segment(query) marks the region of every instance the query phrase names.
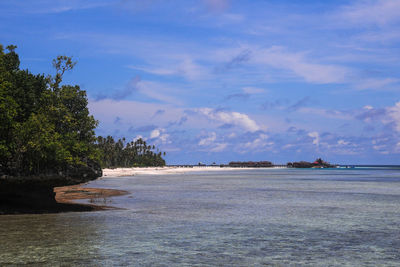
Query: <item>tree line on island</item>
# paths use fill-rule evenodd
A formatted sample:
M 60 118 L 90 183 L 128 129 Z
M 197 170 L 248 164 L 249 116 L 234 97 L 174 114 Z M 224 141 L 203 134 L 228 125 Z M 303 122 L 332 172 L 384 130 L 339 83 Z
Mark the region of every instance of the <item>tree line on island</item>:
M 165 162 L 162 157 L 166 155 L 141 139 L 127 143 L 125 138 L 116 141 L 110 136 L 106 137 L 96 136 L 94 131 L 99 122 L 89 113 L 86 92 L 76 85 L 66 85 L 62 83 L 64 73 L 74 67 L 76 63 L 68 56 L 58 56 L 53 62 L 56 72 L 55 76 L 40 74 L 32 74 L 28 69 L 24 70 L 20 69 L 19 55 L 15 52 L 16 46 L 11 45 L 7 46 L 7 52 L 0 44 L 0 176 L 25 176 L 62 174 L 69 175 L 90 175 L 90 170 L 95 170 L 92 176 L 101 176 L 101 167 L 165 166 Z
M 161 156 L 165 156 L 165 152 L 161 152 L 153 145 L 147 145 L 146 141 L 141 138 L 127 143 L 125 138 L 119 139 L 116 142 L 112 136 L 107 136 L 106 138 L 99 136 L 97 139 L 97 146 L 102 153 L 101 154 L 100 160 L 102 167 L 106 168 L 125 167 L 135 167 L 158 166 L 165 166 L 165 161 Z
M 243 167 L 250 168 L 248 167 L 255 168 L 261 168 L 261 167 L 265 168 L 279 166 L 285 166 L 289 168 L 335 168 L 336 166 L 329 163 L 325 161 L 320 158 L 319 158 L 312 162 L 303 161 L 297 162 L 289 162 L 285 165 L 274 165 L 272 162 L 268 161 L 244 161 L 246 162 L 234 161 L 228 163 L 230 164 L 226 165 L 219 165 L 222 167 L 234 167 L 245 168 Z

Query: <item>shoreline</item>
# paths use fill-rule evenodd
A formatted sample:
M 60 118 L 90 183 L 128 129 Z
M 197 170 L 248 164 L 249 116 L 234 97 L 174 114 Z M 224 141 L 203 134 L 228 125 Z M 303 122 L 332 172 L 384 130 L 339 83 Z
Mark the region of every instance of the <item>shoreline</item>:
M 96 188 L 88 188 L 84 187 L 87 183 L 82 184 L 72 185 L 68 186 L 54 187 L 52 191 L 52 199 L 31 200 L 31 202 L 21 201 L 22 202 L 6 201 L 0 201 L 0 215 L 43 214 L 60 213 L 69 212 L 85 212 L 120 209 L 119 208 L 108 205 L 107 198 L 116 196 L 120 196 L 132 193 L 123 190 Z M 90 203 L 80 203 L 75 201 L 82 199 L 89 199 Z M 24 191 L 20 191 L 19 194 L 24 194 Z
M 180 174 L 187 173 L 191 172 L 214 171 L 218 172 L 219 171 L 252 170 L 259 169 L 281 169 L 285 167 L 230 167 L 208 166 L 204 166 L 182 167 L 171 167 L 167 166 L 165 167 L 141 167 L 123 168 L 119 168 L 111 169 L 107 168 L 103 169 L 103 176 L 99 178 L 112 177 L 119 177 L 141 175 L 157 175 Z
M 54 187 L 52 191 L 54 195 L 52 197 L 53 201 L 41 200 L 40 204 L 36 206 L 32 204 L 28 203 L 28 205 L 19 203 L 13 204 L 0 204 L 0 215 L 15 214 L 34 214 L 55 213 L 72 212 L 95 211 L 118 209 L 120 208 L 107 205 L 107 198 L 131 194 L 131 192 L 122 190 L 98 188 L 89 187 L 85 187 L 89 182 L 79 184 L 56 187 Z M 126 177 L 140 175 L 152 176 L 190 173 L 191 172 L 204 172 L 233 171 L 261 169 L 279 169 L 274 167 L 270 168 L 229 167 L 209 166 L 177 167 L 175 166 L 167 166 L 165 167 L 145 167 L 125 168 L 103 169 L 103 176 L 96 178 L 98 179 L 107 178 Z M 90 203 L 80 203 L 76 201 L 82 199 L 88 199 Z M 18 191 L 22 194 L 24 191 Z

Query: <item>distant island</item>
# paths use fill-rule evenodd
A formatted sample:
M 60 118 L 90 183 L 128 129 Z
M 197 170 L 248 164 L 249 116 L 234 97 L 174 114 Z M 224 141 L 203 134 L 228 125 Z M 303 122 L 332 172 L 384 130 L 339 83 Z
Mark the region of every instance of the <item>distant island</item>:
M 269 167 L 274 167 L 274 165 L 269 161 L 259 161 L 255 162 L 251 161 L 244 162 L 236 161 L 238 162 L 234 161 L 236 162 L 229 162 L 228 166 L 231 167 L 239 167 L 241 168 L 246 167 L 255 168 L 259 168 L 264 167 L 262 168 Z
M 287 163 L 287 167 L 292 168 L 336 168 L 337 166 L 338 165 L 333 165 L 325 161 L 320 158 L 319 158 L 312 162 L 301 161 L 299 162 L 291 162 Z
M 320 158 L 319 158 L 312 162 L 303 161 L 297 162 L 289 162 L 285 165 L 277 164 L 273 164 L 272 162 L 268 161 L 244 161 L 246 162 L 234 161 L 228 163 L 230 164 L 226 165 L 221 165 L 219 166 L 223 167 L 252 168 L 262 168 L 279 167 L 283 167 L 285 166 L 289 168 L 335 168 L 336 166 L 329 163 L 325 161 Z

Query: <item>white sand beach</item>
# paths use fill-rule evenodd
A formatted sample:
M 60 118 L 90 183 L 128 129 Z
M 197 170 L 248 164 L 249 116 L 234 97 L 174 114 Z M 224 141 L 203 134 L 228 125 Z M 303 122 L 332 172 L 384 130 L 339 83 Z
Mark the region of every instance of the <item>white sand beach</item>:
M 235 168 L 229 167 L 209 166 L 194 166 L 192 167 L 147 167 L 125 168 L 103 169 L 103 177 L 119 177 L 123 176 L 146 175 L 160 175 L 173 174 L 193 172 L 212 171 L 223 171 L 242 170 L 257 169 L 261 168 Z M 273 168 L 267 168 L 270 169 L 275 169 Z M 277 167 L 280 168 L 282 167 Z

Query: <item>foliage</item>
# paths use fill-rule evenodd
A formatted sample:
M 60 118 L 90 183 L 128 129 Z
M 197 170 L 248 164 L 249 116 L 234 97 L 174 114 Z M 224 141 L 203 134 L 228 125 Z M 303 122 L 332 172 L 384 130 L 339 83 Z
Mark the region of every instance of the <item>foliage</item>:
M 86 165 L 90 160 L 95 161 L 99 159 L 100 154 L 95 145 L 96 136 L 94 132 L 97 122 L 89 113 L 87 106 L 88 103 L 86 93 L 77 86 L 64 85 L 60 86 L 64 72 L 73 68 L 74 64 L 71 59 L 65 56 L 58 57 L 53 63 L 57 70 L 55 77 L 40 75 L 33 75 L 27 70 L 19 70 L 19 57 L 15 52 L 16 46 L 8 46 L 6 53 L 0 44 L 0 172 L 12 175 L 32 175 L 47 172 L 62 171 L 69 166 Z
M 125 138 L 119 139 L 115 141 L 112 136 L 107 136 L 106 138 L 99 136 L 97 139 L 97 146 L 102 153 L 101 162 L 102 167 L 110 168 L 119 167 L 132 167 L 155 166 L 165 166 L 165 160 L 161 157 L 166 154 L 159 151 L 158 152 L 158 148 L 154 153 L 155 146 L 149 146 L 142 138 L 130 142 L 126 142 Z
M 19 56 L 15 53 L 16 46 L 7 46 L 7 53 L 0 44 L 0 174 L 15 175 L 34 175 L 46 173 L 53 174 L 76 168 L 89 166 L 93 163 L 100 162 L 106 167 L 151 166 L 162 166 L 166 164 L 162 157 L 162 153 L 158 151 L 154 152 L 155 146 L 149 146 L 141 139 L 125 144 L 125 139 L 116 141 L 111 137 L 96 137 L 94 131 L 98 123 L 89 113 L 86 92 L 78 86 L 66 85 L 61 85 L 63 76 L 66 71 L 73 69 L 76 63 L 68 56 L 59 56 L 52 61 L 57 73 L 53 76 L 35 75 L 26 70 L 20 70 Z

